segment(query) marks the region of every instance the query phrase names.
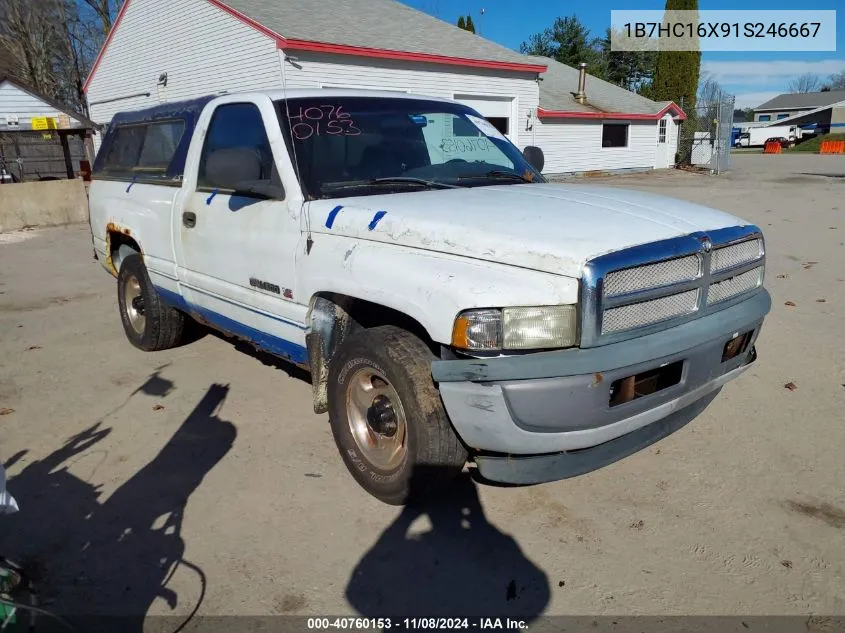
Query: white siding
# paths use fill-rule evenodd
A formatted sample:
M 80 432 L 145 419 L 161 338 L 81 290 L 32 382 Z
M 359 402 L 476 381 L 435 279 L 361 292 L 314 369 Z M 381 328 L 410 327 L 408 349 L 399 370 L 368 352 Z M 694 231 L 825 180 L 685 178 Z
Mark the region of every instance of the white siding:
M 610 170 L 644 168 L 650 169 L 655 167 L 657 146 L 657 121 L 630 121 L 628 146 L 623 148 L 602 148 L 602 122 L 598 120 L 542 120 L 534 121 L 534 144 L 542 148 L 545 155 L 545 164 L 544 173 L 553 174 L 573 173 L 598 170 Z
M 409 62 L 307 53 L 298 51 L 289 53 L 295 60 L 296 66 L 285 62 L 285 81 L 288 88 L 340 87 L 392 90 L 452 99 L 457 95 L 469 97 L 496 97 L 513 99 L 515 116 L 511 121 L 511 140 L 520 147 L 530 144 L 530 136 L 525 130 L 529 111 L 534 111 L 539 101 L 538 85 L 531 74 L 449 66 L 439 66 Z
M 129 5 L 114 35 L 88 88 L 88 98 L 92 119 L 98 123 L 107 123 L 116 112 L 154 106 L 162 101 L 176 101 L 226 91 L 232 92 L 255 89 L 277 89 L 281 87 L 281 71 L 275 41 L 204 0 L 130 0 Z M 167 72 L 168 76 L 166 95 L 158 93 L 157 82 L 160 74 Z M 97 102 L 149 91 L 150 96 L 119 100 L 104 104 Z
M 61 112 L 51 105 L 25 91 L 8 81 L 3 81 L 0 85 L 0 129 L 9 129 L 25 131 L 31 130 L 31 118 L 36 117 L 49 117 L 58 118 Z M 18 126 L 6 128 L 5 123 L 9 115 L 18 116 Z M 71 122 L 73 127 L 83 127 L 79 121 L 72 118 Z

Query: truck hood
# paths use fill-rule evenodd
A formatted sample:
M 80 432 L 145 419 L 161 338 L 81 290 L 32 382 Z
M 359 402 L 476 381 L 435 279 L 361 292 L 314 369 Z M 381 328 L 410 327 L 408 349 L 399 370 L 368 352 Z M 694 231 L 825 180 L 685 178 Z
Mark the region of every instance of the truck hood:
M 742 219 L 720 211 L 676 199 L 638 191 L 596 186 L 537 183 L 425 191 L 313 201 L 308 204 L 312 233 L 325 233 L 462 256 L 572 277 L 580 277 L 584 263 L 595 256 L 637 245 L 696 232 L 749 224 Z

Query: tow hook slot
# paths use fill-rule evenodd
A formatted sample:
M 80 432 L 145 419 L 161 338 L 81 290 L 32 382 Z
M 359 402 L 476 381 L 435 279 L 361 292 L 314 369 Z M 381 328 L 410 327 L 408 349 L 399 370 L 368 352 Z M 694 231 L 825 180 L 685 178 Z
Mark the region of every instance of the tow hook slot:
M 664 366 L 619 379 L 613 382 L 610 389 L 610 406 L 613 407 L 630 402 L 639 398 L 653 394 L 680 383 L 683 373 L 684 361 L 680 360 Z

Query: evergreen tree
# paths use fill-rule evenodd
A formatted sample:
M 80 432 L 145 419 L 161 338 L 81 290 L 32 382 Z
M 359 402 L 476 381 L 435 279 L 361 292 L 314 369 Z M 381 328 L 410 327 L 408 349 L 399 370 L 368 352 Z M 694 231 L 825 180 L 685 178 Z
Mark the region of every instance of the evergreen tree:
M 688 115 L 694 111 L 696 100 L 696 94 L 699 82 L 701 58 L 701 50 L 685 51 L 662 51 L 658 51 L 652 88 L 654 100 L 670 100 L 682 106 Z M 680 10 L 698 11 L 698 0 L 666 0 L 665 8 L 667 13 Z
M 470 16 L 469 14 L 466 19 L 465 25 L 465 29 L 470 32 L 475 33 L 475 29 L 471 14 Z
M 539 33 L 531 35 L 528 41 L 521 43 L 520 52 L 524 54 L 551 57 L 560 62 L 575 68 L 582 62 L 588 63 L 588 72 L 595 74 L 598 70 L 600 55 L 596 44 L 591 37 L 589 29 L 575 15 L 563 18 L 558 17 L 552 26 Z
M 466 30 L 465 18 L 462 14 L 458 19 L 457 24 L 458 28 Z

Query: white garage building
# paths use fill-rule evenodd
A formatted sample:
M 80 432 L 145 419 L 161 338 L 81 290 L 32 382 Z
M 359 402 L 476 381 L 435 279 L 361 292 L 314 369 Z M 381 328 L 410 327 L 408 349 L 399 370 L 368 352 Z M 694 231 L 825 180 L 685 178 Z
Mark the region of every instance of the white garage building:
M 98 124 L 107 124 L 116 112 L 211 94 L 259 89 L 334 87 L 392 90 L 456 99 L 476 109 L 520 148 L 536 143 L 546 153 L 546 173 L 576 173 L 595 170 L 666 168 L 674 162 L 677 122 L 684 114 L 673 104 L 660 104 L 588 76 L 585 99 L 576 99 L 579 71 L 545 58 L 525 56 L 391 0 L 126 0 L 85 85 L 91 117 Z

